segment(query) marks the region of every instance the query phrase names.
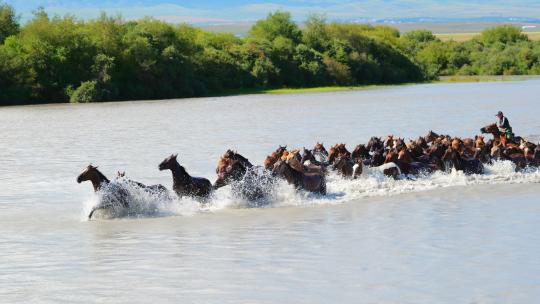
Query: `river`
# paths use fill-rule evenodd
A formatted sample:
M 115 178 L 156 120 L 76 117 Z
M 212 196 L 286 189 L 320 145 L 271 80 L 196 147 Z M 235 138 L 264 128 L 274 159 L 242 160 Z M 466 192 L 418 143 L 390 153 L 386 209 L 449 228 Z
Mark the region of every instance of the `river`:
M 505 111 L 516 133 L 538 142 L 540 138 L 540 79 L 526 81 L 415 85 L 330 93 L 234 96 L 230 97 L 92 104 L 68 104 L 8 107 L 0 108 L 0 302 L 139 303 L 157 302 L 186 303 L 534 303 L 540 298 L 540 172 L 515 173 L 510 163 L 500 163 L 487 167 L 484 176 L 465 176 L 459 172 L 441 173 L 415 180 L 394 181 L 378 176 L 366 176 L 354 181 L 345 181 L 334 175 L 328 179 L 328 196 L 307 195 L 281 183 L 272 203 L 264 208 L 247 208 L 225 188 L 219 190 L 209 205 L 201 206 L 195 200 L 183 199 L 168 203 L 141 196 L 140 202 L 149 208 L 135 217 L 86 220 L 87 211 L 100 200 L 89 183 L 77 184 L 75 178 L 90 162 L 111 179 L 119 169 L 129 177 L 146 184 L 160 183 L 171 189 L 171 173 L 157 170 L 158 163 L 173 152 L 191 174 L 215 180 L 215 166 L 219 157 L 230 147 L 258 164 L 280 144 L 293 148 L 312 147 L 318 140 L 328 146 L 343 141 L 351 148 L 377 134 L 414 138 L 431 130 L 459 136 L 474 136 L 482 126 L 494 121 L 497 110 Z

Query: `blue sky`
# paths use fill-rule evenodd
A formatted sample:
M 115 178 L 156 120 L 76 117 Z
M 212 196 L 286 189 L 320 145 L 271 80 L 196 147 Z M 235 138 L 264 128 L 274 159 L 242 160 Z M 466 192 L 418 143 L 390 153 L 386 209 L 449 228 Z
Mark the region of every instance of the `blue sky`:
M 372 0 L 358 1 L 336 0 L 231 0 L 138 0 L 133 1 L 121 0 L 114 1 L 108 0 L 86 0 L 78 1 L 56 0 L 2 0 L 14 6 L 24 21 L 31 16 L 31 12 L 40 6 L 44 7 L 49 13 L 62 15 L 73 14 L 82 18 L 94 18 L 102 11 L 112 14 L 120 13 L 127 19 L 131 19 L 149 16 L 172 22 L 228 22 L 249 21 L 259 19 L 265 16 L 268 12 L 281 9 L 291 12 L 296 20 L 302 20 L 310 13 L 324 13 L 330 20 L 348 19 L 417 18 L 421 17 L 444 18 L 512 17 L 540 18 L 540 0 L 529 0 L 505 1 L 497 0 L 489 1 L 485 0 L 453 1 L 444 0 L 440 1 L 416 0 Z

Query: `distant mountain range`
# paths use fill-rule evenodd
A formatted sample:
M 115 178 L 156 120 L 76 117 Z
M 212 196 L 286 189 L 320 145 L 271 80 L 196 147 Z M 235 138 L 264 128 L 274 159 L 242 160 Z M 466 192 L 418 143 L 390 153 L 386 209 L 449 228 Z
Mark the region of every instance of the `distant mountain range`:
M 49 14 L 62 16 L 69 14 L 85 19 L 96 18 L 102 11 L 112 15 L 120 14 L 126 19 L 137 19 L 146 16 L 177 23 L 186 22 L 198 25 L 221 24 L 249 22 L 263 18 L 271 11 L 282 10 L 290 12 L 294 19 L 300 22 L 306 19 L 312 13 L 325 15 L 329 21 L 339 21 L 381 23 L 452 23 L 475 22 L 507 22 L 540 23 L 540 0 L 387 0 L 383 1 L 375 0 L 220 0 L 80 0 L 0 0 L 14 6 L 24 22 L 32 17 L 32 11 L 42 6 Z

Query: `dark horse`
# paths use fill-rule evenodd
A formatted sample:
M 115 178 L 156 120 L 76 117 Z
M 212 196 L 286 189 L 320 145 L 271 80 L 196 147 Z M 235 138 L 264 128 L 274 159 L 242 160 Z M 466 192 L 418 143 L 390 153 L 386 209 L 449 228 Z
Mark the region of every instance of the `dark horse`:
M 446 170 L 450 170 L 452 167 L 459 171 L 463 171 L 466 175 L 473 174 L 484 174 L 484 167 L 481 161 L 475 158 L 469 159 L 463 159 L 459 152 L 454 149 L 450 148 L 447 149 L 442 158 Z
M 81 183 L 85 181 L 91 181 L 95 192 L 99 191 L 106 187 L 108 191 L 106 198 L 106 204 L 102 202 L 99 206 L 94 207 L 88 215 L 88 219 L 91 219 L 95 211 L 99 210 L 108 209 L 119 205 L 124 208 L 129 208 L 129 195 L 127 191 L 122 187 L 108 187 L 110 183 L 109 179 L 98 170 L 96 166 L 89 165 L 77 178 L 77 183 Z
M 212 190 L 212 185 L 208 179 L 199 177 L 193 177 L 188 174 L 183 166 L 182 166 L 177 162 L 177 154 L 168 157 L 160 163 L 159 168 L 160 171 L 167 170 L 171 170 L 173 178 L 173 189 L 179 197 L 186 196 L 192 196 L 202 198 L 207 198 L 210 194 Z
M 278 160 L 274 165 L 272 172 L 276 175 L 282 177 L 286 179 L 288 183 L 293 185 L 297 188 L 306 190 L 312 192 L 319 193 L 325 195 L 326 193 L 326 183 L 324 174 L 315 172 L 307 173 L 297 170 L 290 166 L 287 162 L 283 160 Z
M 263 167 L 257 166 L 253 166 L 248 159 L 237 153 L 230 150 L 228 150 L 218 163 L 218 166 L 216 170 L 218 177 L 213 187 L 217 189 L 230 184 L 232 187 L 233 192 L 252 202 L 258 201 L 270 195 L 273 188 L 273 179 L 268 172 Z

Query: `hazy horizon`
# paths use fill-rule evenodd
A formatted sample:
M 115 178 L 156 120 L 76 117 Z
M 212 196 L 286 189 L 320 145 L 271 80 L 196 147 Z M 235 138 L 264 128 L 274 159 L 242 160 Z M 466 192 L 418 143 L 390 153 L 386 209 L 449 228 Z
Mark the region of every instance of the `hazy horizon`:
M 406 20 L 461 20 L 459 21 L 493 19 L 508 20 L 512 18 L 531 19 L 538 20 L 540 13 L 540 2 L 527 0 L 514 1 L 510 7 L 507 1 L 461 1 L 392 0 L 384 1 L 295 0 L 288 1 L 280 0 L 267 1 L 253 0 L 233 0 L 229 1 L 215 0 L 202 1 L 186 0 L 182 1 L 174 0 L 163 1 L 155 0 L 125 1 L 95 0 L 72 1 L 62 0 L 3 0 L 13 6 L 23 21 L 30 19 L 37 8 L 42 7 L 49 13 L 53 15 L 62 15 L 71 14 L 84 19 L 96 18 L 102 11 L 111 14 L 120 14 L 127 19 L 135 19 L 147 16 L 170 22 L 207 23 L 232 23 L 252 21 L 265 17 L 270 11 L 283 10 L 290 12 L 295 20 L 303 20 L 311 13 L 324 14 L 330 20 L 379 20 L 383 19 Z

